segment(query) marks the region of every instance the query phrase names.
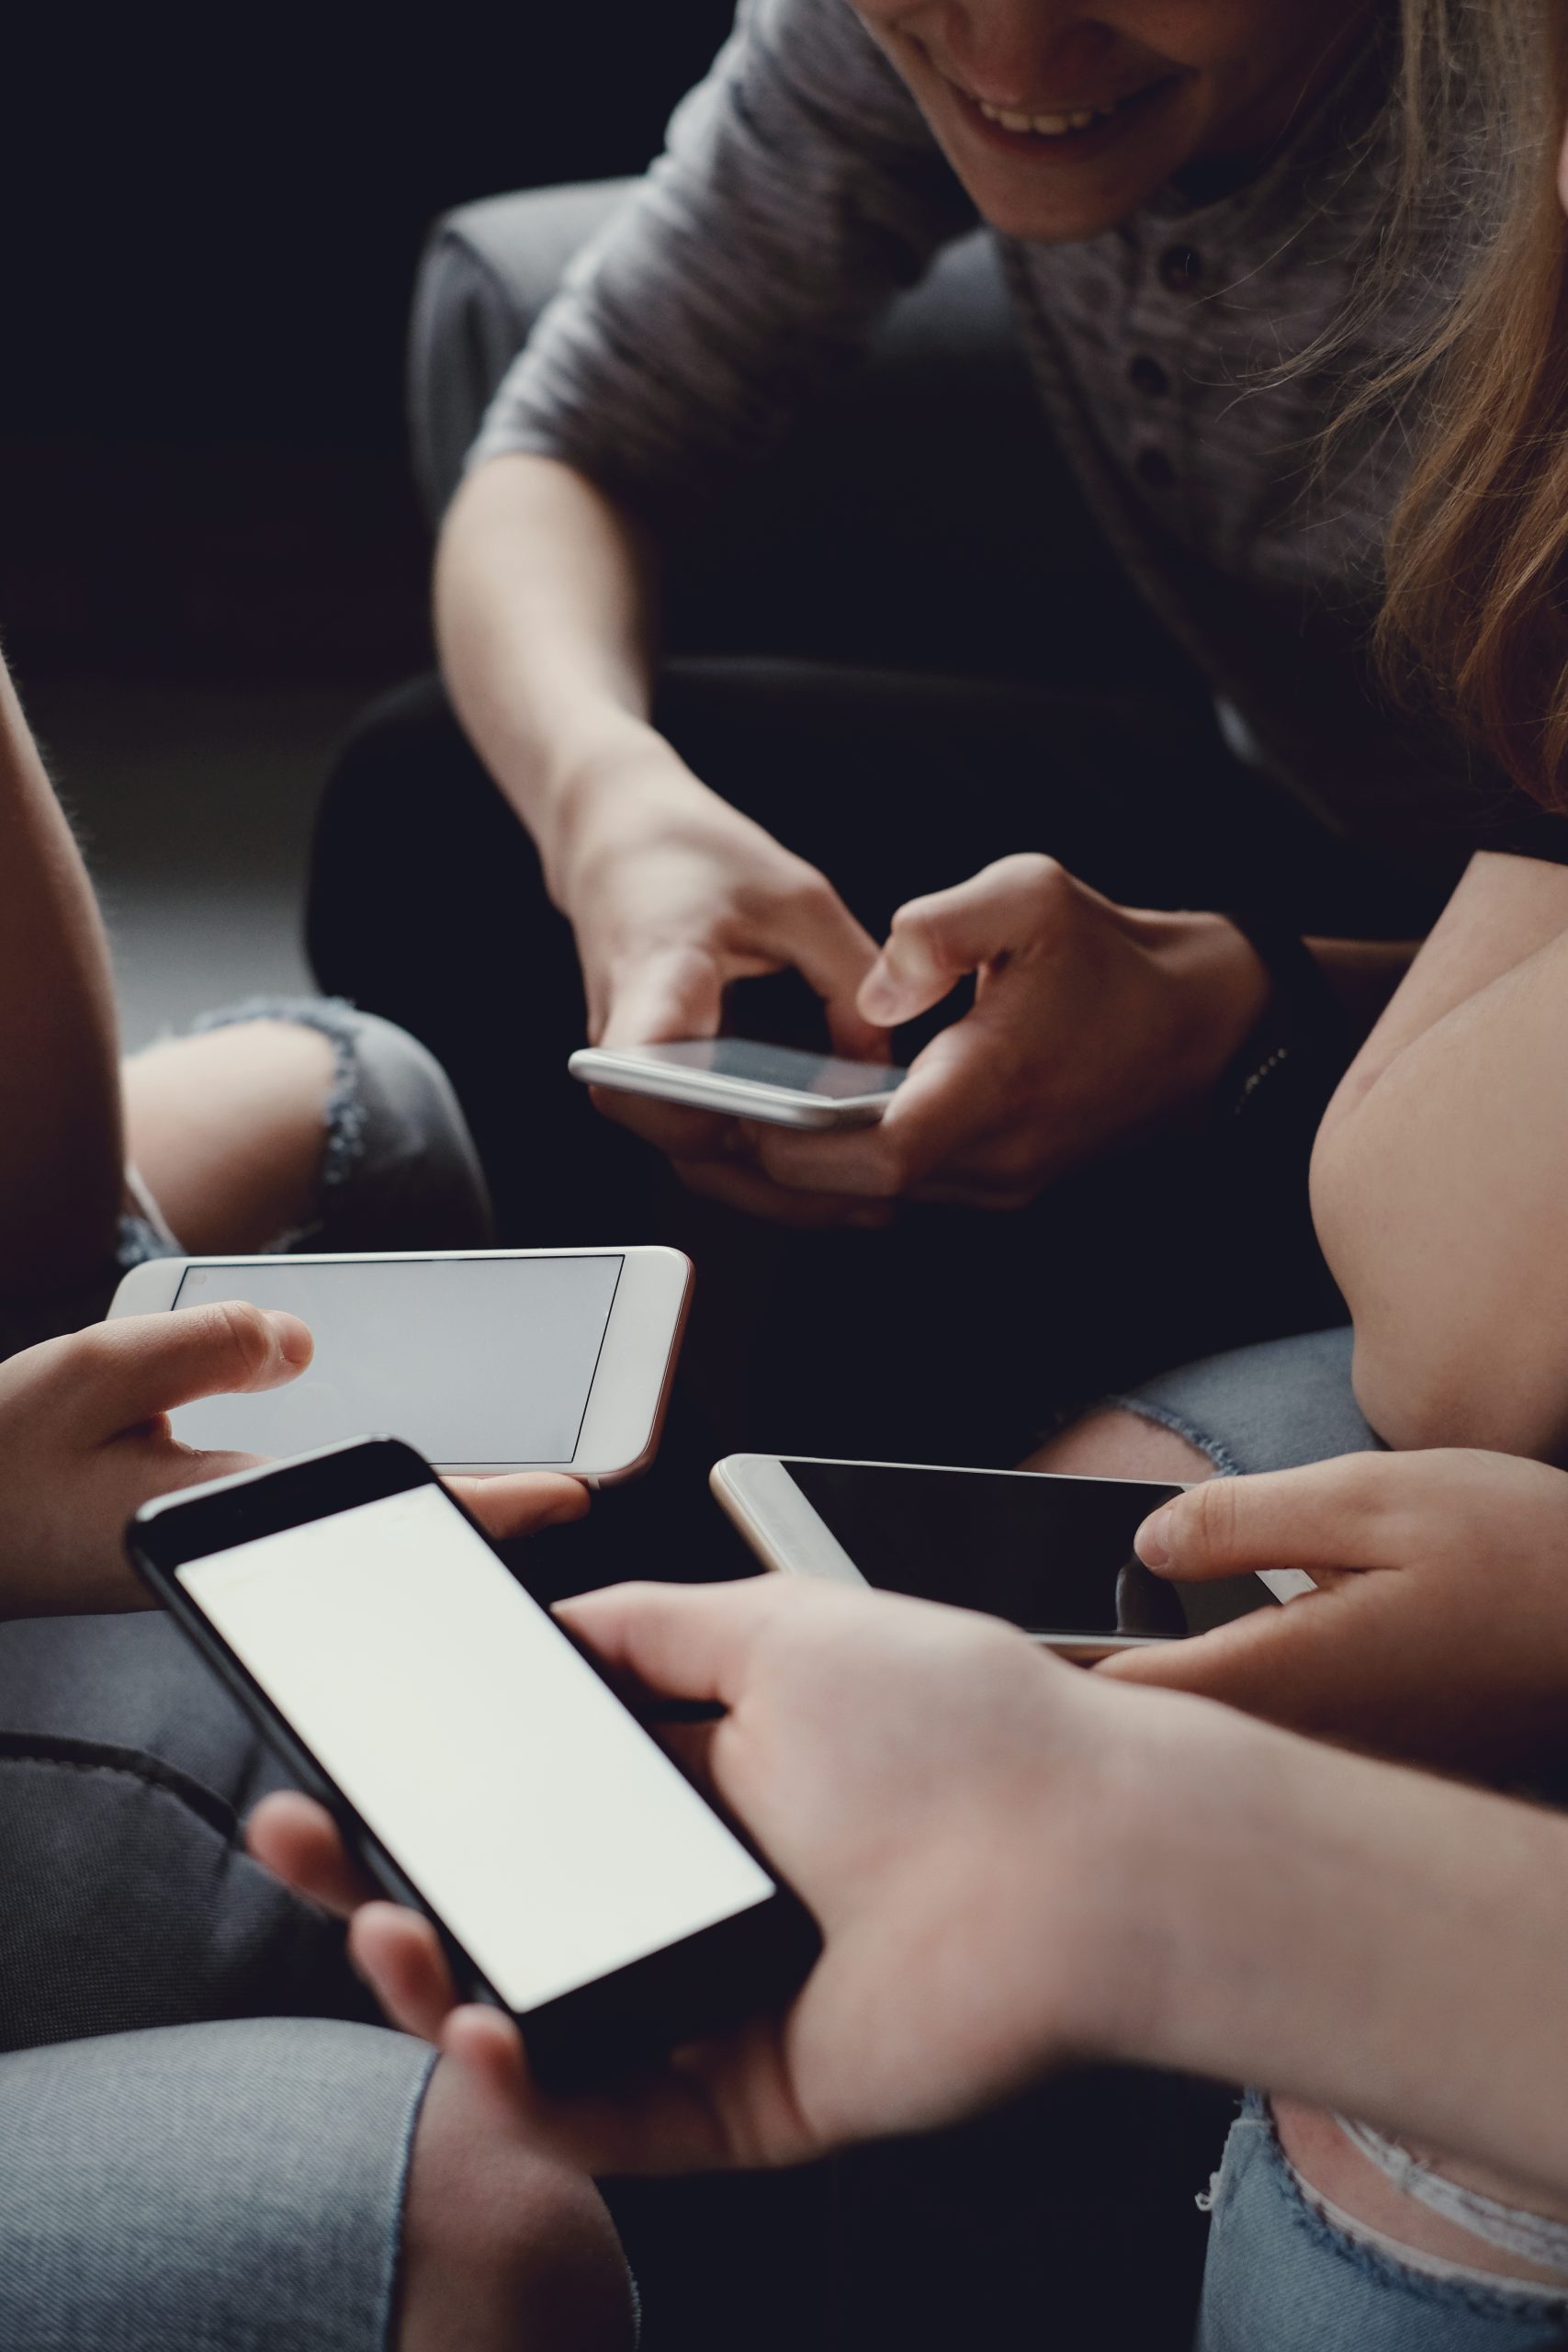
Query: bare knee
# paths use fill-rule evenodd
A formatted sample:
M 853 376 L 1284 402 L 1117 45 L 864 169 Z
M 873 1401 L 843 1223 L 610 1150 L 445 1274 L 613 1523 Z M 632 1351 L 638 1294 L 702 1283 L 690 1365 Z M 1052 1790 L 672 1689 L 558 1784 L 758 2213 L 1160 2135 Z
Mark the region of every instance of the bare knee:
M 1417 2256 L 1431 2256 L 1499 2278 L 1540 2285 L 1561 2285 L 1564 2272 L 1503 2248 L 1408 2194 L 1358 2147 L 1335 2117 L 1291 2099 L 1272 2102 L 1275 2125 L 1285 2157 L 1308 2190 L 1334 2206 L 1349 2224 L 1371 2232 Z M 1483 2168 L 1420 2152 L 1427 2169 L 1497 2203 L 1559 2223 L 1568 2221 L 1568 2200 L 1555 2199 Z
M 444 2060 L 434 2069 L 415 2134 L 405 2207 L 398 2336 L 399 2352 L 625 2352 L 633 2341 L 632 2296 L 626 2267 L 608 2211 L 588 2177 L 529 2147 L 494 2106 Z
M 1065 1475 L 1194 1483 L 1214 1476 L 1214 1464 L 1190 1442 L 1165 1426 L 1119 1407 L 1098 1408 L 1049 1440 L 1021 1464 L 1022 1469 Z
M 334 1070 L 330 1040 L 310 1026 L 282 1019 L 257 1019 L 163 1042 L 129 1059 L 122 1072 L 128 1149 L 168 1222 L 186 1248 L 198 1252 L 264 1248 L 311 1220 L 316 1212 L 327 1102 Z

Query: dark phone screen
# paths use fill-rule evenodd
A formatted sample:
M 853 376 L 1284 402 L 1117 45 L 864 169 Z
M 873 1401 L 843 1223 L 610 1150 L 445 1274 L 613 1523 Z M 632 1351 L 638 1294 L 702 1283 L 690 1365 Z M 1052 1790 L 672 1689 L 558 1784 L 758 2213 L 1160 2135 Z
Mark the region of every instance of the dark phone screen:
M 1175 1486 L 895 1465 L 787 1461 L 784 1467 L 866 1581 L 880 1589 L 983 1610 L 1035 1633 L 1183 1637 L 1276 1601 L 1256 1576 L 1182 1588 L 1154 1575 L 1136 1559 L 1132 1538 L 1145 1516 L 1181 1491 Z

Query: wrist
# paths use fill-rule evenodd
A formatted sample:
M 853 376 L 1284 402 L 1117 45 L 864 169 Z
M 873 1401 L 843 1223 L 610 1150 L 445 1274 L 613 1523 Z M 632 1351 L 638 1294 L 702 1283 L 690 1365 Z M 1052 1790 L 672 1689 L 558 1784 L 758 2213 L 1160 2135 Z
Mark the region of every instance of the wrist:
M 604 861 L 668 833 L 714 797 L 651 727 L 630 720 L 623 726 L 606 729 L 590 744 L 563 758 L 555 769 L 546 797 L 547 815 L 535 829 L 547 890 L 554 903 L 568 913 L 590 893 Z
M 1179 993 L 1182 1012 L 1175 1051 L 1183 1100 L 1206 1098 L 1266 1014 L 1273 996 L 1274 981 L 1267 963 L 1238 926 L 1224 914 L 1203 911 L 1143 914 L 1146 945 Z
M 1109 1711 L 1099 1733 L 1094 1794 L 1086 1811 L 1090 1903 L 1075 1962 L 1077 2047 L 1088 2060 L 1214 2072 L 1213 2054 L 1224 2045 L 1225 1968 L 1220 1944 L 1235 1944 L 1257 1863 L 1242 1796 L 1251 1768 L 1247 1739 L 1269 1736 L 1225 1710 L 1184 1696 L 1150 1690 L 1129 1693 L 1095 1679 L 1091 1687 Z

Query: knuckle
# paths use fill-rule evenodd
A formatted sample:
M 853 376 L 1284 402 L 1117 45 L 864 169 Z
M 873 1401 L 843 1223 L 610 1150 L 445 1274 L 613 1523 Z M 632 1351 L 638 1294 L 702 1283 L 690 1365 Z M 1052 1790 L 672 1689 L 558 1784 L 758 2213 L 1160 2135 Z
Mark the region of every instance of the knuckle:
M 912 949 L 932 964 L 942 965 L 949 961 L 948 946 L 950 933 L 946 908 L 933 899 L 912 900 L 896 911 L 889 929 L 902 948 Z
M 1224 1561 L 1235 1555 L 1240 1535 L 1239 1481 L 1233 1477 L 1214 1476 L 1191 1488 L 1178 1503 L 1176 1527 L 1183 1556 Z
M 1072 887 L 1072 878 L 1058 860 L 1043 852 L 1018 852 L 1003 862 L 1009 879 L 1025 889 L 1043 906 L 1050 906 L 1068 893 Z
M 261 1309 L 246 1301 L 218 1302 L 210 1310 L 214 1340 L 225 1341 L 247 1376 L 254 1376 L 266 1367 L 272 1357 L 274 1343 L 272 1329 Z

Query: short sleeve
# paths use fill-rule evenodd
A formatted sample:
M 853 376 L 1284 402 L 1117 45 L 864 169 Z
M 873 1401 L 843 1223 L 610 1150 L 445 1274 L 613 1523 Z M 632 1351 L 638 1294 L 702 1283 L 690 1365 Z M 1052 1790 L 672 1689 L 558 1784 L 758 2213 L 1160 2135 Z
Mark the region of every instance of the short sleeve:
M 905 87 L 843 0 L 745 0 L 735 29 L 706 80 L 676 109 L 664 153 L 574 266 L 497 392 L 468 463 L 519 451 L 561 458 L 644 512 L 715 493 L 774 441 L 814 391 L 856 355 L 885 305 L 920 275 L 940 245 L 974 226 L 975 213 Z

